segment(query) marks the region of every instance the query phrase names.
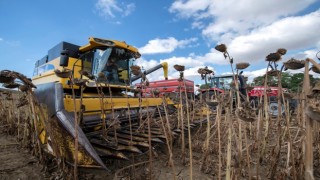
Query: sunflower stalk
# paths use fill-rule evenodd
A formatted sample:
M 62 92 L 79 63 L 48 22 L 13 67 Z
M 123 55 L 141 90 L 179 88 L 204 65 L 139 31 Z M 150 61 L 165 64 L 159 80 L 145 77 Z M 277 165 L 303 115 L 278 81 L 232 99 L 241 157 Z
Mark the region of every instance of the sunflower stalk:
M 182 160 L 183 164 L 185 164 L 185 142 L 184 125 L 183 104 L 182 98 L 182 94 L 181 90 L 182 84 L 180 80 L 179 83 L 179 87 L 180 105 L 179 103 L 180 109 L 180 114 L 181 124 L 180 122 L 181 128 L 181 146 L 182 150 L 181 148 L 182 154 L 181 152 Z
M 305 170 L 304 177 L 306 180 L 310 180 L 314 179 L 313 174 L 313 149 L 312 144 L 313 146 L 313 141 L 312 130 L 313 122 L 304 112 L 302 116 L 303 117 L 304 123 L 303 122 L 305 130 L 306 128 L 305 136 L 305 140 L 303 141 L 304 153 L 304 160 Z M 303 94 L 302 106 L 302 110 L 305 110 L 307 97 L 306 96 L 309 92 L 310 87 L 309 68 L 309 62 L 310 62 L 314 65 L 319 69 L 320 69 L 319 65 L 316 63 L 311 59 L 307 58 L 306 60 L 305 67 L 304 77 L 302 94 Z
M 218 175 L 218 179 L 221 180 L 221 172 L 222 162 L 221 155 L 222 157 L 221 148 L 221 106 L 220 103 L 217 107 L 217 113 L 216 118 L 217 122 L 218 134 L 218 149 L 219 153 L 218 156 L 219 162 Z
M 163 118 L 161 114 L 159 106 L 157 104 L 157 109 L 159 113 L 160 118 L 163 131 L 167 140 L 166 143 L 168 149 L 169 155 L 169 163 L 172 169 L 173 175 L 173 179 L 176 180 L 176 172 L 174 164 L 173 157 L 172 149 L 170 140 L 171 140 L 169 131 L 171 131 L 172 130 L 168 129 L 165 127 Z M 163 105 L 165 112 L 166 123 L 167 121 L 168 123 L 168 119 L 166 107 L 166 102 L 163 98 Z
M 193 160 L 192 153 L 192 141 L 191 137 L 190 120 L 190 116 L 189 109 L 188 98 L 187 93 L 185 80 L 183 78 L 183 84 L 185 88 L 185 93 L 186 109 L 187 117 L 188 129 L 188 133 L 189 149 L 189 155 L 190 163 L 189 161 L 190 165 L 190 180 L 194 179 L 193 178 L 193 165 L 192 158 Z
M 72 95 L 74 107 L 74 121 L 75 137 L 74 144 L 75 142 L 74 159 L 74 179 L 77 180 L 78 178 L 78 116 L 76 102 L 74 86 L 74 81 L 73 72 L 69 77 L 71 83 L 72 91 Z

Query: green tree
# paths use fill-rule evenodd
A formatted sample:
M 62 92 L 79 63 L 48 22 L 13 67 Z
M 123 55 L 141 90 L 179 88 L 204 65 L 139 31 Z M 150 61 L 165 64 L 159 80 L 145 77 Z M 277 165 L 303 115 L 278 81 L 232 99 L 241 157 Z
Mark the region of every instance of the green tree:
M 283 88 L 287 88 L 289 91 L 293 92 L 297 92 L 301 91 L 301 89 L 303 82 L 304 77 L 304 73 L 300 73 L 292 74 L 287 72 L 283 72 L 281 78 L 281 83 Z M 263 86 L 264 84 L 264 77 L 266 76 L 259 76 L 255 78 L 254 79 L 252 85 L 255 86 Z M 268 76 L 268 85 L 271 86 L 276 86 L 278 85 L 277 81 L 277 77 L 274 77 Z M 318 78 L 314 78 L 313 75 L 309 75 L 310 77 L 310 83 L 313 84 L 318 80 L 320 79 Z
M 291 74 L 287 72 L 283 72 L 282 75 L 281 79 L 281 83 L 283 88 L 289 88 L 291 84 L 291 80 L 292 76 Z
M 200 85 L 200 89 L 206 89 L 210 88 L 210 84 L 208 83 L 209 84 L 204 84 Z
M 262 86 L 264 81 L 264 76 L 257 76 L 259 77 L 255 77 L 253 80 L 252 85 L 255 86 Z
M 291 76 L 290 83 L 291 87 L 289 88 L 287 89 L 289 89 L 293 92 L 297 92 L 301 91 L 302 83 L 303 83 L 304 75 L 303 73 L 296 73 L 298 74 L 294 74 Z

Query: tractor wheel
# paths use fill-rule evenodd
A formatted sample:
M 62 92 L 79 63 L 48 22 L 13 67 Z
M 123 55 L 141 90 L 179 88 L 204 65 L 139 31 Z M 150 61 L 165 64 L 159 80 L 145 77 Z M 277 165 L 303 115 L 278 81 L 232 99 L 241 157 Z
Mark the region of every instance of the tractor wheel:
M 285 112 L 285 108 L 283 103 L 281 103 L 281 109 L 278 109 L 278 102 L 272 101 L 274 102 L 270 102 L 269 105 L 269 113 L 273 116 L 278 116 L 279 113 L 282 114 L 286 113 Z
M 214 94 L 215 96 L 214 91 L 209 91 L 207 92 L 202 93 L 202 100 L 210 100 L 212 97 L 214 100 Z

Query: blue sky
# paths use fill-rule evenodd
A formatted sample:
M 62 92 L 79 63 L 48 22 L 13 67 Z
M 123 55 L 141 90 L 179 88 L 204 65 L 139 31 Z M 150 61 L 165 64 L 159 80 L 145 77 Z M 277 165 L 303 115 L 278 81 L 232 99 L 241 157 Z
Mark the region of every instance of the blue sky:
M 65 41 L 80 45 L 86 44 L 89 36 L 125 41 L 138 48 L 143 56 L 136 63 L 146 69 L 165 61 L 169 63 L 169 74 L 171 78 L 177 78 L 178 74 L 172 67 L 176 64 L 186 65 L 185 75 L 197 83 L 203 83 L 197 73 L 198 68 L 206 66 L 214 70 L 216 74 L 231 72 L 230 66 L 220 53 L 213 49 L 218 43 L 226 43 L 229 52 L 236 62 L 249 62 L 251 66 L 244 73 L 251 78 L 264 74 L 266 65 L 265 56 L 279 48 L 285 48 L 289 51 L 283 58 L 282 62 L 294 57 L 299 59 L 310 58 L 316 59 L 316 54 L 320 49 L 320 0 L 270 0 L 266 1 L 246 0 L 179 0 L 175 1 L 163 0 L 154 1 L 114 0 L 92 0 L 82 1 L 70 0 L 66 1 L 58 0 L 53 1 L 39 0 L 24 1 L 12 0 L 0 0 L 0 21 L 1 25 L 0 32 L 0 69 L 16 70 L 31 78 L 35 61 L 45 56 L 48 50 L 61 41 Z M 162 71 L 160 70 L 147 77 L 151 80 L 162 79 Z

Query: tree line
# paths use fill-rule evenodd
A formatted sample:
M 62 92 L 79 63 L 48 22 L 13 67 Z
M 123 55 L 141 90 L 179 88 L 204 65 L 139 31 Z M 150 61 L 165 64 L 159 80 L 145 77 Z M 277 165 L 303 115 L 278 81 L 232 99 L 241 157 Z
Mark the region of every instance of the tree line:
M 304 77 L 304 73 L 296 73 L 294 74 L 286 72 L 282 72 L 281 79 L 281 83 L 283 88 L 287 88 L 289 91 L 290 92 L 299 92 L 301 91 Z M 247 85 L 254 86 L 264 86 L 264 83 L 265 75 L 263 75 L 261 76 L 255 77 L 252 82 Z M 268 76 L 268 86 L 278 86 L 277 76 Z M 315 82 L 320 80 L 320 78 L 317 78 L 310 74 L 309 73 L 310 81 L 310 82 L 312 86 L 316 83 Z M 205 89 L 210 88 L 210 83 L 206 84 L 204 84 L 200 85 L 200 89 Z
M 287 88 L 289 91 L 290 92 L 299 92 L 301 91 L 304 77 L 304 73 L 297 73 L 293 74 L 286 72 L 282 72 L 281 79 L 281 83 L 283 88 Z M 266 76 L 262 75 L 264 76 L 259 76 L 255 78 L 251 84 L 251 86 L 263 86 L 264 84 L 264 78 Z M 278 86 L 278 84 L 277 77 L 272 76 L 268 76 L 268 82 L 267 82 L 269 86 Z M 318 82 L 319 78 L 317 78 L 313 77 L 315 76 L 309 74 L 310 80 L 311 85 L 314 85 L 317 80 Z

